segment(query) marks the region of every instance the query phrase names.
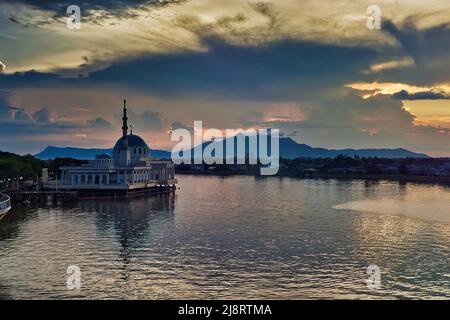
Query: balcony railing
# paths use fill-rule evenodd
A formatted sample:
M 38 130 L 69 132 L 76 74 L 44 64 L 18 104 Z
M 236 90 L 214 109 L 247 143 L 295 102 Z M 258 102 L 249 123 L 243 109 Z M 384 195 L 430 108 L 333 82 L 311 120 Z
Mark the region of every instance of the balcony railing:
M 2 194 L 0 194 L 0 218 L 5 214 L 11 209 L 11 201 L 9 196 Z

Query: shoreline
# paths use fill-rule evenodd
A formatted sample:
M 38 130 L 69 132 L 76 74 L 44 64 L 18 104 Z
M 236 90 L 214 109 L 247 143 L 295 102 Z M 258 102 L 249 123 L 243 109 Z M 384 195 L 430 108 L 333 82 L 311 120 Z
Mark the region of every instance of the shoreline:
M 199 172 L 191 171 L 184 171 L 178 172 L 175 174 L 186 175 L 196 175 L 219 176 L 225 177 L 226 176 L 243 176 L 241 175 L 260 177 L 285 177 L 305 179 L 325 179 L 358 180 L 385 180 L 403 182 L 432 183 L 436 183 L 450 185 L 450 177 L 438 176 L 421 176 L 409 175 L 387 174 L 357 174 L 335 173 L 325 173 L 303 174 L 297 174 L 283 173 L 272 176 L 264 176 L 256 175 L 250 172 L 239 172 L 217 171 L 211 172 L 203 171 Z

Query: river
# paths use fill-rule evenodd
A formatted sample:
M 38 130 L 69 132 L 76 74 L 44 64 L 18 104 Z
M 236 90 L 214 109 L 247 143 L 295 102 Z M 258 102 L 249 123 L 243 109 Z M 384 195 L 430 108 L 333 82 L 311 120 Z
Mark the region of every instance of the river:
M 175 194 L 128 200 L 89 200 L 72 204 L 24 207 L 16 205 L 0 223 L 0 299 L 40 298 L 45 299 L 319 299 L 341 298 L 346 299 L 450 298 L 450 188 L 441 185 L 355 180 L 309 179 L 240 176 L 228 177 L 179 175 L 180 187 Z M 69 265 L 80 269 L 81 289 L 68 290 L 67 283 Z M 366 283 L 369 265 L 379 266 L 381 288 L 369 288 Z

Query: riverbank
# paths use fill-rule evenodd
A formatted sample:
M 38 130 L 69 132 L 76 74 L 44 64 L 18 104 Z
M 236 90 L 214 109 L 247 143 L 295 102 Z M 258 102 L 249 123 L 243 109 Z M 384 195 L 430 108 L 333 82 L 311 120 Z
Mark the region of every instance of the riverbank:
M 438 176 L 401 175 L 397 174 L 361 174 L 339 173 L 325 173 L 303 174 L 298 174 L 282 172 L 274 176 L 277 177 L 287 177 L 309 179 L 336 179 L 359 180 L 386 180 L 404 182 L 429 183 L 450 184 L 450 177 Z M 187 171 L 177 172 L 177 174 L 194 175 L 223 176 L 233 176 L 244 175 L 249 176 L 270 177 L 272 176 L 260 176 L 250 172 L 241 172 L 219 171 Z

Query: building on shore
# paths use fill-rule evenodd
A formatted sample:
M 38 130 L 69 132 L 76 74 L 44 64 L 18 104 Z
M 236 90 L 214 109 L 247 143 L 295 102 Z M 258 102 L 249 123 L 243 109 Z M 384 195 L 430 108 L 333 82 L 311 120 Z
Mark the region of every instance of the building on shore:
M 174 190 L 177 182 L 175 178 L 175 165 L 170 161 L 154 159 L 150 156 L 150 149 L 146 142 L 140 137 L 132 132 L 128 133 L 128 123 L 126 101 L 124 99 L 123 114 L 122 136 L 117 141 L 114 147 L 112 156 L 108 154 L 102 154 L 96 155 L 95 160 L 91 160 L 86 164 L 79 166 L 65 166 L 59 168 L 60 174 L 58 181 L 50 181 L 44 184 L 44 187 L 48 189 L 71 190 L 77 190 L 81 195 L 86 197 L 107 196 L 116 196 L 136 194 L 141 194 Z

